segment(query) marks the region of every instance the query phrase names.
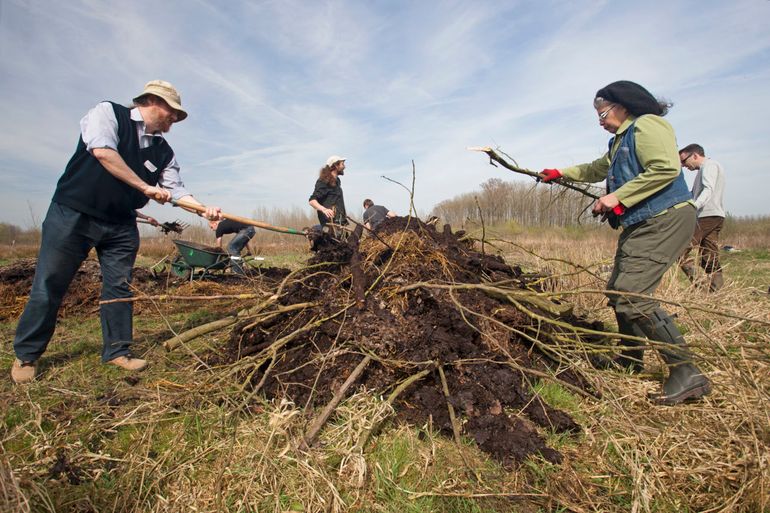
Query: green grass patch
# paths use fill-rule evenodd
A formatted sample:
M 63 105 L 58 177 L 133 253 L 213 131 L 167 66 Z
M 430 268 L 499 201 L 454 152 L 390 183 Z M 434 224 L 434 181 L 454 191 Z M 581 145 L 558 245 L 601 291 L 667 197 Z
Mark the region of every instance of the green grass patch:
M 287 268 L 293 270 L 299 269 L 305 265 L 307 260 L 312 255 L 306 251 L 302 251 L 300 252 L 289 252 L 281 254 L 266 254 L 258 255 L 265 259 L 261 261 L 254 260 L 249 263 L 252 267 L 258 268 L 263 267 L 272 267 Z
M 184 331 L 206 323 L 221 319 L 223 316 L 222 312 L 214 310 L 208 310 L 206 307 L 186 313 L 185 318 L 185 322 L 181 329 Z
M 533 387 L 533 392 L 539 395 L 546 403 L 555 408 L 564 410 L 573 415 L 580 413 L 580 400 L 575 395 L 559 384 L 551 381 L 542 380 L 538 380 Z
M 371 486 L 374 502 L 379 505 L 377 509 L 361 509 L 356 511 L 377 511 L 398 513 L 439 512 L 482 512 L 510 511 L 511 503 L 502 499 L 444 496 L 440 491 L 449 482 L 456 481 L 467 482 L 472 488 L 478 476 L 488 485 L 500 480 L 505 472 L 495 463 L 489 460 L 473 445 L 458 445 L 448 438 L 421 429 L 403 428 L 380 437 L 371 453 L 366 457 L 373 474 Z M 436 495 L 429 495 L 434 491 L 439 491 Z
M 5 412 L 3 419 L 3 428 L 6 430 L 10 430 L 16 426 L 21 424 L 29 418 L 29 410 L 18 405 L 11 405 Z
M 548 482 L 559 472 L 559 467 L 547 461 L 541 457 L 532 455 L 524 461 L 523 469 L 529 475 L 527 480 L 534 489 L 546 489 Z
M 770 250 L 766 249 L 749 249 L 736 252 L 722 253 L 720 258 L 726 281 L 735 283 L 740 286 L 756 287 L 766 292 L 770 284 Z

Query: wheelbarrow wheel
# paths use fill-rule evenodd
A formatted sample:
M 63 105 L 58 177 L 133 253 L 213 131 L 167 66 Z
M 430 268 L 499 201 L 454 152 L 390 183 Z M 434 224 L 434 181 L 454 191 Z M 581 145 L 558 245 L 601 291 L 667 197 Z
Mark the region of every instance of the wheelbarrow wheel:
M 171 262 L 171 269 L 174 275 L 185 279 L 189 279 L 192 271 L 192 268 L 186 263 L 181 255 L 179 255 Z

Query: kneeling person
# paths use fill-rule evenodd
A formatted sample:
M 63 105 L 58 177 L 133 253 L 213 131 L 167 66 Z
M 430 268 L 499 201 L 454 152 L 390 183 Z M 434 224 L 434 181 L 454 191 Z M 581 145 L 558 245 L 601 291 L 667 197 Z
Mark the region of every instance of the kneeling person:
M 254 227 L 235 221 L 228 219 L 218 221 L 210 221 L 209 225 L 211 229 L 215 231 L 218 247 L 222 249 L 222 237 L 227 234 L 236 234 L 227 246 L 227 253 L 231 256 L 234 273 L 243 274 L 244 272 L 241 262 L 240 254 L 254 236 L 256 232 Z
M 397 214 L 383 206 L 379 205 L 375 205 L 371 199 L 367 199 L 362 203 L 365 210 L 363 217 L 364 224 L 369 230 L 374 230 L 387 218 L 397 217 Z

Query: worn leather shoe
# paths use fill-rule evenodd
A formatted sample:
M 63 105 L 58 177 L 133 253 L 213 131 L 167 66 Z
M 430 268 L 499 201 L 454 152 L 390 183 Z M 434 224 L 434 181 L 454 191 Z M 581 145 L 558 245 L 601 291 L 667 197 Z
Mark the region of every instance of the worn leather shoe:
M 123 355 L 113 359 L 107 362 L 109 364 L 115 365 L 129 371 L 141 371 L 147 367 L 147 362 L 146 360 Z
M 19 384 L 29 383 L 34 380 L 36 373 L 36 362 L 23 362 L 19 359 L 15 359 L 11 371 L 11 376 L 14 383 Z

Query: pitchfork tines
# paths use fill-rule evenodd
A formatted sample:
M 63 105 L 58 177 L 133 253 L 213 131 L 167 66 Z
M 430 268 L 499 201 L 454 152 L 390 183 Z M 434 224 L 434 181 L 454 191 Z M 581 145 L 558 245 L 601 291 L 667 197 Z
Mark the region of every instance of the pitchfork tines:
M 165 235 L 171 232 L 180 233 L 190 225 L 187 223 L 185 223 L 179 220 L 176 220 L 172 222 L 165 222 L 160 224 L 159 227 Z

